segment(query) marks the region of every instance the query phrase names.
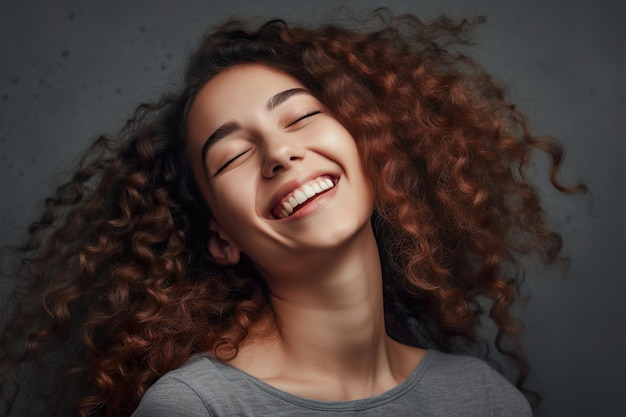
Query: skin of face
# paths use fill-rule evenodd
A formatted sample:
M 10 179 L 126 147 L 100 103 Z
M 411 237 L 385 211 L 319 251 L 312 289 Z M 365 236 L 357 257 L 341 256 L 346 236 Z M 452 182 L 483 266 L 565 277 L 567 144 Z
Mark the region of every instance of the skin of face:
M 302 83 L 285 72 L 260 64 L 243 64 L 224 70 L 200 89 L 191 107 L 188 120 L 188 153 L 196 180 L 213 214 L 209 227 L 217 233 L 208 244 L 209 252 L 218 263 L 236 264 L 242 251 L 248 256 L 262 276 L 292 275 L 341 253 L 364 228 L 371 228 L 370 219 L 373 208 L 373 192 L 371 183 L 366 175 L 353 137 L 322 103 L 306 90 Z M 331 180 L 332 187 L 299 204 L 291 215 L 281 219 L 282 203 L 305 185 Z

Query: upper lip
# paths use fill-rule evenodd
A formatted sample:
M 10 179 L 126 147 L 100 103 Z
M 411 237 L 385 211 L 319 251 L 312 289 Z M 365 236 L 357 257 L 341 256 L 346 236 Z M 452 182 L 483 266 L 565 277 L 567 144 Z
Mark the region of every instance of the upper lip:
M 271 199 L 268 207 L 266 211 L 269 217 L 273 219 L 272 209 L 278 204 L 279 204 L 286 195 L 292 192 L 301 186 L 314 179 L 323 176 L 330 176 L 335 182 L 339 175 L 326 171 L 318 171 L 314 172 L 310 172 L 295 178 L 286 182 L 278 188 Z

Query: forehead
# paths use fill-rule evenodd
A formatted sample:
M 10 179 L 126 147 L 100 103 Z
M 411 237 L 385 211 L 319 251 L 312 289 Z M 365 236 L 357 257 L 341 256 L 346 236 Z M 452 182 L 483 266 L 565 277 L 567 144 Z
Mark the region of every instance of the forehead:
M 303 87 L 299 81 L 288 73 L 272 67 L 261 64 L 241 64 L 223 71 L 208 82 L 199 90 L 190 109 L 188 123 L 190 128 L 200 121 L 209 118 L 222 119 L 221 122 L 232 119 L 237 119 L 241 112 L 251 108 L 255 109 L 259 107 L 263 108 L 270 97 L 279 92 L 296 87 Z

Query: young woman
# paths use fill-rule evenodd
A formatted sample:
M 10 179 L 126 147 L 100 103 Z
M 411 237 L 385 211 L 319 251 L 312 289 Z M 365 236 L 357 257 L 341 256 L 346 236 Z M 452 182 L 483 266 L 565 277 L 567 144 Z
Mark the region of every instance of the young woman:
M 525 118 L 505 98 L 502 90 L 476 63 L 453 49 L 464 42 L 468 24 L 441 19 L 426 25 L 413 16 L 391 17 L 381 11 L 383 26 L 356 31 L 332 25 L 295 29 L 275 20 L 253 30 L 241 22 L 229 22 L 204 38 L 190 60 L 181 91 L 139 108 L 118 138 L 100 137 L 86 153 L 71 181 L 59 188 L 18 253 L 24 258 L 17 273 L 28 284 L 4 333 L 4 396 L 8 414 L 13 403 L 16 372 L 33 361 L 62 358 L 57 368 L 68 373 L 63 398 L 77 401 L 79 416 L 137 416 L 346 415 L 434 416 L 469 415 L 530 415 L 530 406 L 520 391 L 483 361 L 454 353 L 482 352 L 478 330 L 485 308 L 498 331 L 494 345 L 518 367 L 517 387 L 521 390 L 528 369 L 516 339 L 522 328 L 511 312 L 519 290 L 519 255 L 536 250 L 549 262 L 557 261 L 561 238 L 548 228 L 535 190 L 524 174 L 534 148 L 552 156 L 551 182 L 565 193 L 581 189 L 564 187 L 556 177 L 562 153 L 555 141 L 532 136 Z

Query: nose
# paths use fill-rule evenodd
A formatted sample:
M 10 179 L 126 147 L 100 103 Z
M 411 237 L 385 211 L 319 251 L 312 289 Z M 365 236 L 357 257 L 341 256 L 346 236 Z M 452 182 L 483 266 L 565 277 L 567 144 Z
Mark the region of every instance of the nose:
M 272 178 L 282 171 L 290 168 L 296 162 L 303 159 L 306 152 L 304 148 L 294 142 L 293 138 L 275 137 L 264 141 L 264 158 L 263 162 L 262 173 L 265 178 Z

